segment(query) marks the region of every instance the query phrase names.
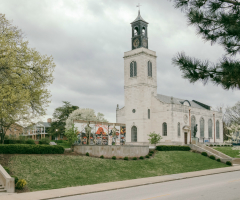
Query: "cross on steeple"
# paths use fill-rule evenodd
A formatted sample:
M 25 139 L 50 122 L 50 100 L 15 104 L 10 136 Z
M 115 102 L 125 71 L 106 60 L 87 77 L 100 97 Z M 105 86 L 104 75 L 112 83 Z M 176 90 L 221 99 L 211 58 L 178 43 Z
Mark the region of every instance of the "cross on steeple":
M 135 7 L 139 7 L 139 12 L 140 10 L 140 6 L 143 6 L 141 5 L 140 4 L 139 2 L 138 5 Z

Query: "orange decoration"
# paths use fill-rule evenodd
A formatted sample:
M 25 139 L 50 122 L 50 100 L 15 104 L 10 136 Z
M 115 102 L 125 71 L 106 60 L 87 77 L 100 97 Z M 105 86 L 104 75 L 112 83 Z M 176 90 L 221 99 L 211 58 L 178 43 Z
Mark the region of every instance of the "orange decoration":
M 104 134 L 104 131 L 102 127 L 99 127 L 96 133 L 98 135 Z

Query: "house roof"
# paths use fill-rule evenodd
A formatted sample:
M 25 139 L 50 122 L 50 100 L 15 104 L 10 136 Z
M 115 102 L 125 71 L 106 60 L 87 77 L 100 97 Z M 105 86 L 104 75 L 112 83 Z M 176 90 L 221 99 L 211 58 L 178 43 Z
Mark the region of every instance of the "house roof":
M 170 105 L 171 101 L 171 97 L 172 98 L 173 104 L 184 105 L 182 104 L 186 101 L 189 102 L 191 107 L 202 109 L 210 110 L 211 108 L 211 107 L 207 105 L 202 103 L 195 100 L 189 101 L 189 100 L 177 98 L 164 95 L 160 94 L 157 94 L 156 98 L 162 102 L 165 103 L 169 103 Z
M 50 123 L 46 122 L 37 122 L 43 125 L 45 127 L 51 127 Z

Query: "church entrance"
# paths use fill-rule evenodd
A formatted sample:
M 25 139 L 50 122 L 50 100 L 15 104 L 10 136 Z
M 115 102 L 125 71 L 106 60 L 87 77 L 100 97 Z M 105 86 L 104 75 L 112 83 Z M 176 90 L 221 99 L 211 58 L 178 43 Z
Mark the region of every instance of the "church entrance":
M 187 132 L 184 132 L 184 143 L 187 144 L 187 134 L 188 136 Z

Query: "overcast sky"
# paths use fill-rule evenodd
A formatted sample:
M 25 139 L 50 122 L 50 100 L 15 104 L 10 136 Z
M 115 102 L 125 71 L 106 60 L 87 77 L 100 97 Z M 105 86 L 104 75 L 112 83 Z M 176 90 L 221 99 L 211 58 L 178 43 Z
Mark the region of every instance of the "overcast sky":
M 102 112 L 111 123 L 116 121 L 116 105 L 124 107 L 124 95 L 123 56 L 124 52 L 131 50 L 131 23 L 137 16 L 138 11 L 137 4 L 141 4 L 141 15 L 148 23 L 149 49 L 157 52 L 158 93 L 189 100 L 197 100 L 213 107 L 222 105 L 231 106 L 240 100 L 240 90 L 234 90 L 226 91 L 219 86 L 208 84 L 204 86 L 201 82 L 193 84 L 182 78 L 180 70 L 172 65 L 172 58 L 179 52 L 184 51 L 187 55 L 205 60 L 205 58 L 215 63 L 225 53 L 220 45 L 213 46 L 209 43 L 204 43 L 201 37 L 197 36 L 195 28 L 187 26 L 187 20 L 183 13 L 173 7 L 173 3 L 167 0 L 89 0 L 0 0 L 0 12 L 2 13 L 25 33 L 30 45 L 42 54 L 52 55 L 56 65 L 53 84 L 49 88 L 51 92 L 51 103 L 47 110 L 47 115 L 41 118 L 45 121 L 52 116 L 55 108 L 63 105 L 62 101 L 67 101 L 82 108 L 91 108 L 98 112 Z

